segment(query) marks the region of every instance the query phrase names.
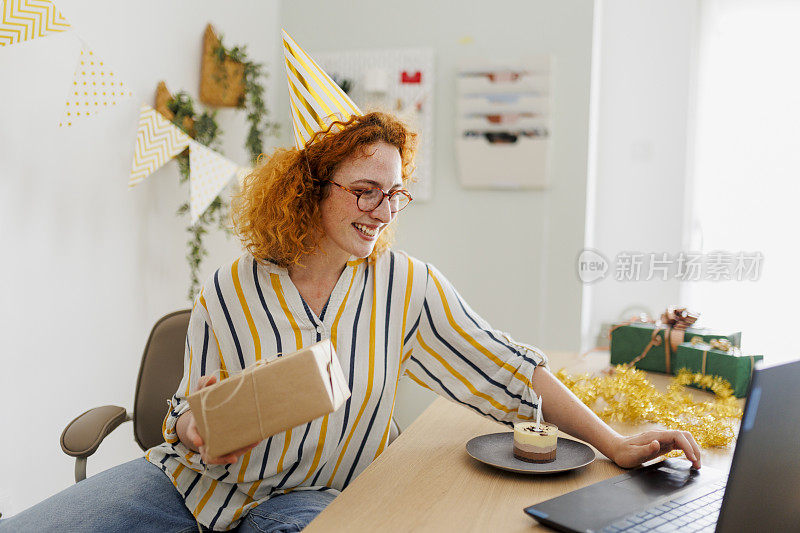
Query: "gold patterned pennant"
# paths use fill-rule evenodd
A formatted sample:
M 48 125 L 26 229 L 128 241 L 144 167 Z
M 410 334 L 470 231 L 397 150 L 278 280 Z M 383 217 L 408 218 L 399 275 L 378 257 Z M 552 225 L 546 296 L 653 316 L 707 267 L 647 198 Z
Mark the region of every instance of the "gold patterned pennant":
M 133 187 L 182 151 L 188 146 L 191 139 L 182 131 L 164 118 L 154 109 L 146 104 L 141 105 L 135 152 L 129 182 L 129 187 Z
M 130 98 L 133 94 L 116 76 L 112 70 L 83 43 L 80 58 L 75 71 L 72 87 L 68 96 L 63 117 L 59 124 L 60 127 L 70 126 L 77 122 L 91 117 L 116 104 L 120 100 Z
M 192 224 L 195 224 L 203 213 L 236 173 L 238 169 L 237 165 L 211 149 L 193 140 L 190 143 L 190 205 Z
M 69 29 L 70 25 L 50 0 L 3 0 L 3 10 L 0 16 L 0 46 L 11 45 L 55 33 L 63 32 Z

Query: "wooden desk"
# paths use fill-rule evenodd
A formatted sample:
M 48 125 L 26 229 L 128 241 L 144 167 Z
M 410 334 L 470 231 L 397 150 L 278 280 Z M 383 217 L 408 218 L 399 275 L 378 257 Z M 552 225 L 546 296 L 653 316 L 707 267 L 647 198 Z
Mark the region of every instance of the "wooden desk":
M 412 424 L 305 529 L 311 533 L 331 531 L 365 532 L 386 531 L 510 531 L 515 532 L 550 531 L 522 512 L 525 507 L 619 474 L 624 471 L 597 451 L 597 460 L 586 467 L 565 474 L 549 476 L 518 474 L 499 470 L 479 463 L 466 453 L 465 444 L 472 438 L 483 434 L 510 430 L 505 426 L 484 418 L 467 408 L 439 398 Z M 572 372 L 594 371 L 608 365 L 608 354 L 596 354 L 580 359 L 574 354 L 550 353 L 552 371 L 565 367 Z M 702 464 L 725 470 L 729 468 L 733 448 L 723 450 L 703 450 Z M 612 426 L 621 433 L 630 434 L 646 430 L 647 426 Z M 651 375 L 655 386 L 665 386 L 669 376 Z

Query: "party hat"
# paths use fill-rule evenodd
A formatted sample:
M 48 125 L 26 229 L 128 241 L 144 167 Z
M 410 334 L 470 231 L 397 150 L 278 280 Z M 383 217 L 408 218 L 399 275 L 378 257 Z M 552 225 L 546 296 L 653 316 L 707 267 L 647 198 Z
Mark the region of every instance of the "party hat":
M 352 116 L 363 114 L 346 94 L 292 38 L 284 30 L 282 31 L 290 100 L 290 106 L 297 149 L 303 149 L 316 132 L 327 129 L 333 121 L 348 121 Z

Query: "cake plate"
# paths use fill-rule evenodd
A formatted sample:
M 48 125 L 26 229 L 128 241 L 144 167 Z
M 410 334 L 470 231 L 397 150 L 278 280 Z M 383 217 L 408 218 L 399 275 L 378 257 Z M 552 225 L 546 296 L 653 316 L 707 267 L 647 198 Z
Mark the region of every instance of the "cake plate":
M 503 432 L 483 435 L 474 438 L 467 442 L 466 447 L 467 453 L 475 459 L 485 464 L 504 470 L 526 474 L 551 474 L 564 472 L 586 466 L 595 460 L 595 452 L 586 444 L 570 439 L 558 437 L 556 459 L 548 463 L 533 463 L 520 460 L 513 455 L 513 432 Z

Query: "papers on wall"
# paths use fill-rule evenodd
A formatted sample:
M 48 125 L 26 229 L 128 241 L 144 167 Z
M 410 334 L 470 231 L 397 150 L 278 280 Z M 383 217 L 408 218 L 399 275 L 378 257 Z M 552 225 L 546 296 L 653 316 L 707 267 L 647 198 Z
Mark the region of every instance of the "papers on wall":
M 510 64 L 476 64 L 462 67 L 457 74 L 457 134 L 456 145 L 459 177 L 463 186 L 471 188 L 532 189 L 545 189 L 549 182 L 551 61 L 549 56 L 541 56 L 525 62 Z

